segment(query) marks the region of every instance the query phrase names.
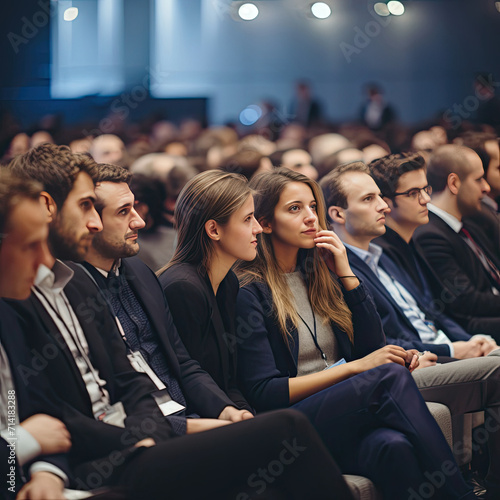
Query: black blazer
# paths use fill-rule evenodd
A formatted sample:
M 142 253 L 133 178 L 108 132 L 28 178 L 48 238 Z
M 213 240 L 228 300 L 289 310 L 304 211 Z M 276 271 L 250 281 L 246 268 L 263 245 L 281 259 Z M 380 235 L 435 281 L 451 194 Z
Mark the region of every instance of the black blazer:
M 198 362 L 190 357 L 178 334 L 160 284 L 154 272 L 137 257 L 122 259 L 120 272 L 126 279 L 147 316 L 152 329 L 156 334 L 170 371 L 175 378 L 179 381 L 188 405 L 188 413 L 194 412 L 203 417 L 212 418 L 217 418 L 225 406 L 234 404 L 217 385 L 209 374 L 202 370 Z M 92 275 L 101 288 L 105 289 L 104 276 L 88 263 L 83 263 L 85 267 Z M 77 283 L 85 278 L 79 275 Z M 90 281 L 89 276 L 84 277 Z M 76 265 L 70 265 L 73 269 Z
M 89 346 L 90 360 L 106 384 L 112 404 L 121 400 L 128 415 L 123 429 L 97 420 L 93 417 L 91 402 L 83 380 L 74 359 L 58 329 L 48 313 L 34 294 L 25 301 L 11 301 L 11 305 L 19 313 L 20 321 L 32 354 L 31 362 L 35 372 L 40 371 L 47 375 L 53 389 L 61 400 L 62 418 L 72 436 L 72 446 L 70 457 L 75 465 L 107 455 L 112 451 L 126 449 L 145 437 L 152 437 L 157 443 L 174 435 L 171 426 L 162 416 L 155 401 L 150 395 L 156 388 L 146 375 L 136 372 L 129 363 L 124 345 L 112 316 L 104 303 L 94 301 L 99 292 L 92 280 L 81 280 L 78 275 L 85 272 L 81 269 L 75 269 L 75 277 L 66 286 L 64 290 L 69 301 L 74 310 L 83 330 Z
M 492 291 L 492 281 L 479 260 L 464 240 L 440 218 L 431 212 L 429 218 L 429 223 L 418 228 L 413 237 L 422 249 L 426 258 L 440 282 L 439 287 L 435 286 L 433 293 L 434 297 L 443 301 L 447 312 L 451 316 L 470 333 L 484 333 L 489 334 L 497 338 L 500 331 L 500 295 L 495 295 Z M 475 239 L 487 254 L 487 245 L 483 245 L 479 235 L 475 234 Z M 497 262 L 496 256 L 489 254 L 492 261 Z
M 394 230 L 387 226 L 385 234 L 373 240 L 374 243 L 382 247 L 383 251 L 383 255 L 387 257 L 403 271 L 414 283 L 423 294 L 427 286 L 434 288 L 439 287 L 440 283 L 431 267 L 427 261 L 423 252 L 417 242 L 413 239 L 408 243 Z
M 299 349 L 298 331 L 290 324 L 287 330 L 291 337 L 287 345 L 274 315 L 271 291 L 265 283 L 254 282 L 241 289 L 237 300 L 238 322 L 239 326 L 235 342 L 238 347 L 238 377 L 241 386 L 250 401 L 258 411 L 266 411 L 290 406 L 288 378 L 297 376 L 297 365 Z M 386 342 L 380 319 L 372 299 L 362 282 L 358 287 L 350 291 L 344 291 L 345 300 L 352 313 L 354 332 L 354 344 L 351 343 L 346 333 L 342 331 L 332 322 L 331 326 L 339 346 L 339 355 L 350 361 L 360 358 L 384 346 Z
M 238 408 L 244 408 L 253 411 L 237 386 L 236 375 L 236 348 L 233 341 L 235 335 L 236 299 L 239 287 L 237 279 L 233 272 L 229 272 L 219 286 L 217 296 L 215 298 L 209 278 L 199 273 L 195 265 L 182 263 L 174 265 L 161 275 L 159 279 L 179 334 L 191 357 L 199 362 L 202 368 L 208 372 Z
M 58 409 L 55 396 L 53 395 L 48 382 L 41 373 L 31 377 L 31 362 L 26 344 L 15 313 L 4 301 L 0 299 L 0 340 L 9 360 L 15 392 L 16 404 L 15 408 L 19 421 L 22 422 L 31 416 L 40 413 L 46 414 L 61 419 L 61 413 Z M 65 454 L 41 455 L 30 463 L 24 465 L 23 470 L 25 477 L 28 477 L 29 466 L 36 461 L 42 461 L 50 463 L 58 467 L 69 477 L 71 476 L 67 459 Z M 0 489 L 0 497 L 3 493 L 8 496 L 6 478 L 11 466 L 9 462 L 10 452 L 7 441 L 0 437 L 0 453 L 2 481 Z M 20 480 L 19 470 L 16 471 L 16 480 Z M 7 408 L 2 408 L 2 411 L 7 411 Z

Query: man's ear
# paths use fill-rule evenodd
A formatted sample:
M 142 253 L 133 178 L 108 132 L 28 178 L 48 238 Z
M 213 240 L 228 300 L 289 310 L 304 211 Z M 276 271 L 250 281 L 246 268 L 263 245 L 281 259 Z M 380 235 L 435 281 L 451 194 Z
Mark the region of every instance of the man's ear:
M 447 182 L 447 186 L 449 190 L 453 195 L 457 195 L 459 190 L 461 186 L 461 182 L 457 174 L 455 173 L 450 173 L 448 176 Z
M 334 223 L 341 224 L 345 224 L 345 215 L 344 211 L 346 210 L 341 207 L 337 206 L 332 206 L 328 207 L 328 215 L 332 222 Z
M 272 233 L 272 229 L 271 224 L 263 217 L 259 219 L 258 222 L 261 226 L 263 230 L 263 233 L 267 234 L 271 234 Z
M 54 200 L 50 194 L 45 191 L 41 191 L 40 198 L 41 204 L 47 209 L 48 222 L 51 223 L 54 219 L 56 215 L 57 211 L 57 206 Z
M 220 234 L 218 225 L 216 221 L 212 219 L 205 223 L 205 230 L 209 238 L 217 242 L 220 238 Z

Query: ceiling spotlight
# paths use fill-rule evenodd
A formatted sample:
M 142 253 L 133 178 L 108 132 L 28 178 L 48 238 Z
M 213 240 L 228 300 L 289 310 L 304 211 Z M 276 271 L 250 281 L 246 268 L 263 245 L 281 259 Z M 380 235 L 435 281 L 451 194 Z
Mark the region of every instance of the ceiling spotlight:
M 245 3 L 240 6 L 238 10 L 238 13 L 241 19 L 248 21 L 254 20 L 258 15 L 259 11 L 256 5 L 251 3 Z
M 400 2 L 398 1 L 392 0 L 387 3 L 387 6 L 390 13 L 396 16 L 398 16 L 402 15 L 405 11 L 404 5 Z
M 389 16 L 390 14 L 387 4 L 381 2 L 377 2 L 374 6 L 374 10 L 377 15 L 384 17 Z
M 74 7 L 73 7 L 66 9 L 64 12 L 63 17 L 65 21 L 72 21 L 76 19 L 78 15 L 78 8 Z
M 323 2 L 317 2 L 313 4 L 312 3 L 311 8 L 312 13 L 316 18 L 320 19 L 324 19 L 328 18 L 331 14 L 332 13 L 331 9 L 329 5 Z

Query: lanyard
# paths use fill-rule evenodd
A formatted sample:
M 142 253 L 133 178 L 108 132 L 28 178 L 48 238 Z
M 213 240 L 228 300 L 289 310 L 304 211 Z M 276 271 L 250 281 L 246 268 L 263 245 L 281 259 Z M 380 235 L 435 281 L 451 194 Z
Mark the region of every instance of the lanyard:
M 129 352 L 133 352 L 133 351 L 126 337 L 126 335 L 120 322 L 106 293 L 105 292 L 110 290 L 103 290 L 101 286 L 97 282 L 93 275 L 89 271 L 86 267 L 81 264 L 76 264 L 83 269 L 83 270 L 94 283 L 98 289 L 100 295 L 105 301 L 110 312 L 114 318 L 116 324 L 120 334 Z
M 108 289 L 104 290 L 100 287 L 94 277 L 85 266 L 78 264 L 86 273 L 98 288 L 99 292 L 106 302 L 110 312 L 113 316 L 119 332 L 126 347 L 128 352 L 127 356 L 134 370 L 147 375 L 160 391 L 166 390 L 166 386 L 151 368 L 144 358 L 143 354 L 139 351 L 134 351 L 132 347 L 127 339 L 126 334 L 118 317 L 115 313 L 112 305 L 106 292 L 110 292 Z M 129 317 L 133 321 L 128 312 L 124 309 L 125 312 Z M 160 404 L 159 403 L 160 409 L 162 409 Z M 113 270 L 109 272 L 114 272 Z
M 311 305 L 311 310 L 313 317 L 314 334 L 313 332 L 307 323 L 302 317 L 301 315 L 297 313 L 299 317 L 302 321 L 310 333 L 316 347 L 325 363 L 326 367 L 328 367 L 328 363 L 326 354 L 324 352 L 321 348 L 318 342 L 317 337 L 316 318 L 314 312 Z
M 78 333 L 71 309 L 70 305 L 64 295 L 61 296 L 66 307 L 71 321 L 71 328 L 65 322 L 60 313 L 38 287 L 35 286 L 36 291 L 44 298 L 49 307 L 62 324 L 65 325 L 67 331 L 74 343 L 77 350 L 87 366 L 87 367 L 99 389 L 104 402 L 109 400 L 108 396 L 105 392 L 98 376 L 96 375 L 95 370 L 83 347 L 79 338 Z M 71 350 L 68 345 L 69 352 L 71 352 Z M 106 406 L 110 406 L 108 402 Z

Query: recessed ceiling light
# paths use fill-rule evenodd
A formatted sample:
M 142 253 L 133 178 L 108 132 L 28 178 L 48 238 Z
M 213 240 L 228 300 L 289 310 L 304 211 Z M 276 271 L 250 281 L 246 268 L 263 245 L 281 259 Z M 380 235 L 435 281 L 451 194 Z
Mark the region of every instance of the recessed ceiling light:
M 76 19 L 78 15 L 78 8 L 74 7 L 70 7 L 64 11 L 63 17 L 65 21 L 72 21 Z
M 329 17 L 331 15 L 332 11 L 329 5 L 323 2 L 315 2 L 311 7 L 312 14 L 317 18 L 320 19 L 325 19 Z
M 252 3 L 245 3 L 240 6 L 238 10 L 238 13 L 241 19 L 248 21 L 253 20 L 258 16 L 259 12 L 259 11 L 256 5 Z

